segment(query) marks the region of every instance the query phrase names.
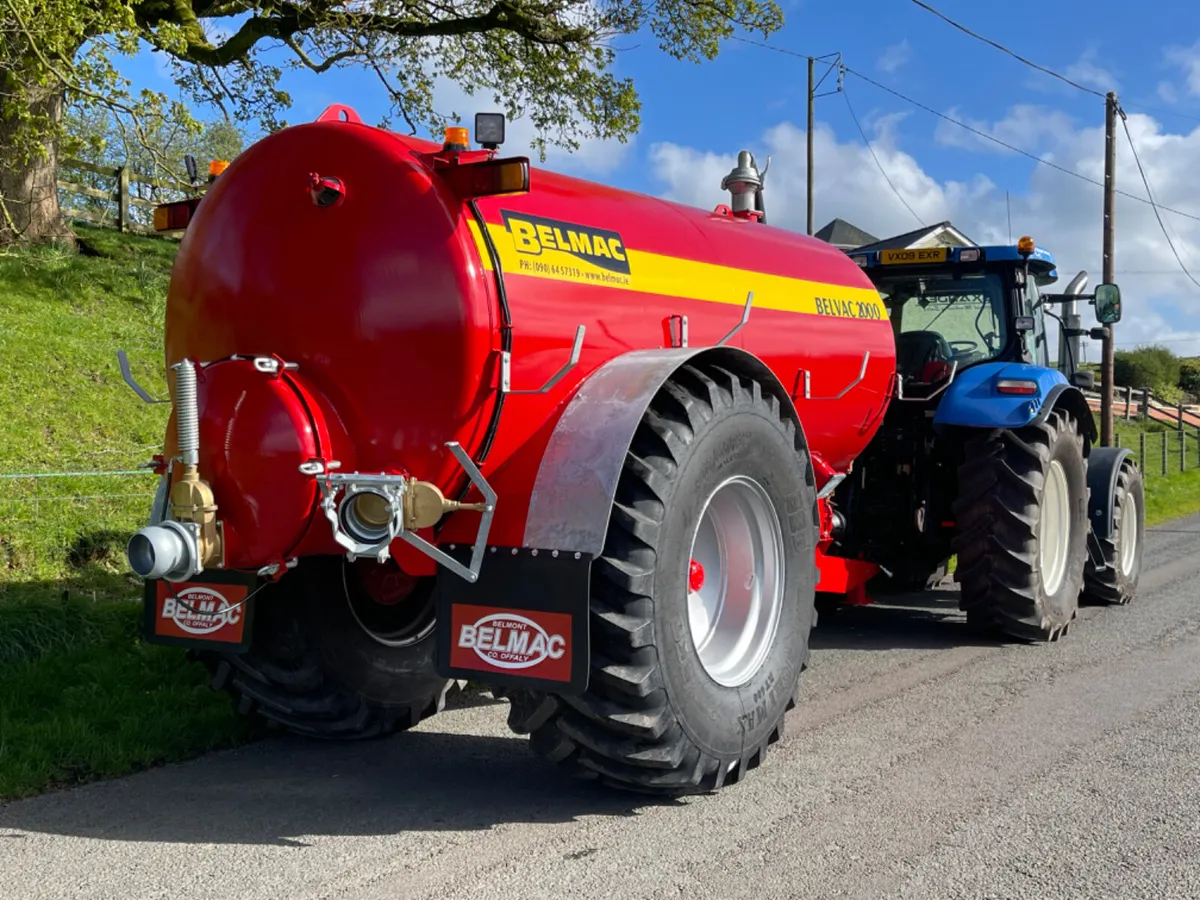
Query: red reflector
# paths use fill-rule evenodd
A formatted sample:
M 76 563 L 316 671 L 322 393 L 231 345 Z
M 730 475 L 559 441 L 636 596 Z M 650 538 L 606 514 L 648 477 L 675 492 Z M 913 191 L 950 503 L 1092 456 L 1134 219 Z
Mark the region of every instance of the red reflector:
M 1028 395 L 1034 395 L 1038 393 L 1038 386 L 1036 381 L 1027 380 L 1005 379 L 1001 379 L 996 382 L 996 389 L 998 393 L 1005 394 Z

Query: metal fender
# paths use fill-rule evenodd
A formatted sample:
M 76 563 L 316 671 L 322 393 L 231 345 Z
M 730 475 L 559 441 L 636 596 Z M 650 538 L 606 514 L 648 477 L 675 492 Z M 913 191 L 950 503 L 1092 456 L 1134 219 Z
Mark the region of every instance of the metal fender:
M 618 482 L 635 432 L 653 398 L 679 366 L 696 361 L 712 362 L 755 378 L 781 402 L 785 414 L 794 421 L 803 446 L 808 447 L 801 423 L 786 389 L 769 368 L 750 352 L 731 347 L 685 348 L 633 351 L 611 359 L 590 375 L 573 396 L 555 428 L 540 465 L 533 488 L 524 531 L 524 546 L 585 553 L 597 557 L 602 553 Z M 815 483 L 811 461 L 806 462 L 808 480 Z
M 1092 450 L 1088 461 L 1086 478 L 1089 495 L 1089 517 L 1092 530 L 1099 539 L 1103 540 L 1111 537 L 1113 526 L 1115 490 L 1119 474 L 1123 461 L 1131 456 L 1130 448 L 1104 447 L 1097 447 Z
M 1094 418 L 1082 392 L 1070 384 L 1059 370 L 1022 363 L 994 362 L 975 365 L 960 374 L 943 394 L 933 420 L 934 427 L 940 429 L 949 426 L 973 428 L 1018 428 L 1046 419 L 1054 408 L 1066 408 L 1076 418 L 1089 445 L 1094 442 L 1097 434 Z M 1031 395 L 1001 394 L 996 389 L 997 382 L 1010 379 L 1034 381 L 1038 392 Z

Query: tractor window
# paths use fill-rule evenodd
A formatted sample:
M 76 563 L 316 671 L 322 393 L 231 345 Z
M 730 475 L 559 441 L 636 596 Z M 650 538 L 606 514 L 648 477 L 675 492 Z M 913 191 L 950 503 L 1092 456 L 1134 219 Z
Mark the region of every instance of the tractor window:
M 1033 316 L 1035 320 L 1035 329 L 1028 339 L 1031 344 L 1032 363 L 1049 368 L 1049 357 L 1047 337 L 1046 333 L 1044 309 L 1040 301 L 1040 293 L 1034 278 L 1031 276 L 1026 279 L 1026 309 L 1024 314 Z
M 901 375 L 914 382 L 931 383 L 948 373 L 949 363 L 956 360 L 959 371 L 971 364 L 992 358 L 1001 352 L 1007 341 L 1004 285 L 999 275 L 991 272 L 958 276 L 936 274 L 882 279 L 876 285 L 888 309 L 896 333 L 897 367 Z

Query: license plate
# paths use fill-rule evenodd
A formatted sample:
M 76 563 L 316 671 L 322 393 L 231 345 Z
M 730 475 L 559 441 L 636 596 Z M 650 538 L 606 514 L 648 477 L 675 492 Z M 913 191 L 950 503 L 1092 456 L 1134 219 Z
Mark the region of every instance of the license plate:
M 944 247 L 937 248 L 913 249 L 891 249 L 881 251 L 880 260 L 883 265 L 908 264 L 925 264 L 945 262 L 948 257 L 948 250 Z
M 243 651 L 250 643 L 252 603 L 251 595 L 257 580 L 256 576 L 218 570 L 204 573 L 194 581 L 176 583 L 163 580 L 146 581 L 144 595 L 144 632 L 147 643 L 198 648 L 219 646 L 223 650 Z

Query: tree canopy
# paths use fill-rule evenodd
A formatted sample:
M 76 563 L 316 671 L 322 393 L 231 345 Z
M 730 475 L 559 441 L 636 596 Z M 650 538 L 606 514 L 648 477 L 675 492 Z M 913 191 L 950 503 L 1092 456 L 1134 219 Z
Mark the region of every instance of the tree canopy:
M 50 159 L 61 128 L 62 98 L 108 110 L 138 139 L 147 119 L 181 116 L 164 94 L 134 90 L 114 61 L 146 46 L 163 55 L 185 99 L 218 109 L 229 122 L 254 122 L 268 132 L 282 126 L 291 99 L 279 84 L 285 70 L 293 67 L 319 73 L 346 66 L 373 72 L 391 102 L 382 126 L 437 130 L 453 118 L 435 105 L 434 84 L 448 78 L 469 95 L 484 94 L 511 118 L 526 116 L 535 128 L 534 150 L 555 146 L 571 149 L 591 138 L 624 140 L 640 127 L 640 104 L 632 82 L 612 72 L 619 41 L 648 38 L 670 57 L 698 62 L 716 57 L 722 41 L 740 29 L 766 36 L 782 26 L 782 11 L 773 0 L 307 0 L 0 0 L 0 165 L 16 169 Z M 26 183 L 14 177 L 0 183 L 0 199 L 9 200 Z

